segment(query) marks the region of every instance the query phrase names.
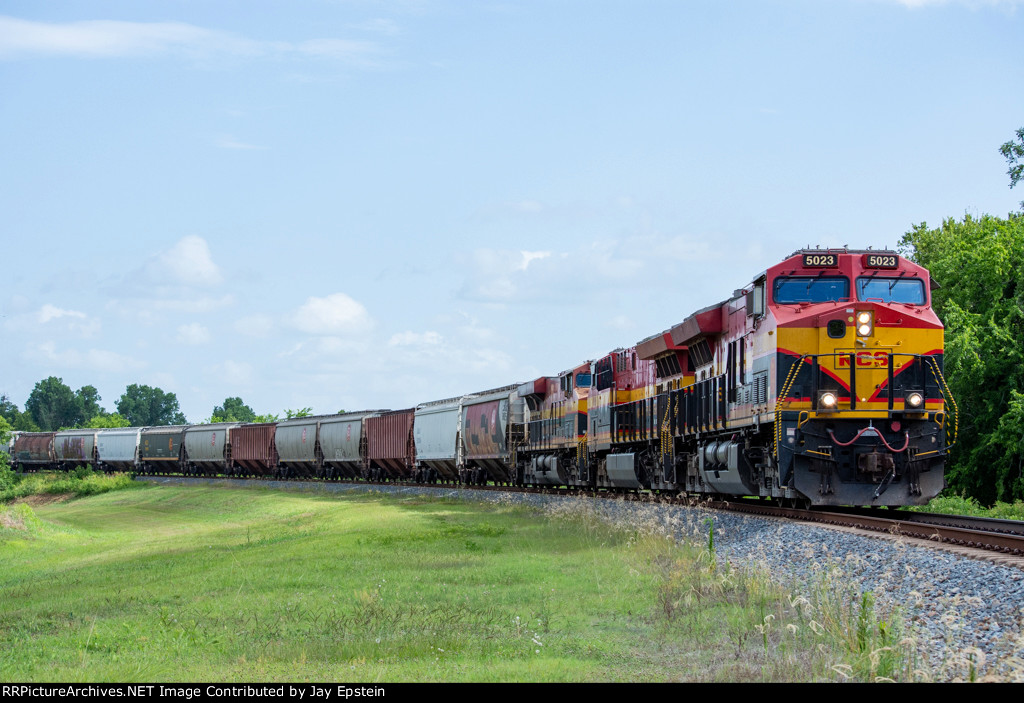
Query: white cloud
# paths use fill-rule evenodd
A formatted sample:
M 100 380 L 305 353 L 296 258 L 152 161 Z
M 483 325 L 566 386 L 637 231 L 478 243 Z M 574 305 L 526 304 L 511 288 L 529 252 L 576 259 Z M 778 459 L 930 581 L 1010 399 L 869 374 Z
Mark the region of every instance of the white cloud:
M 169 249 L 155 256 L 146 266 L 147 271 L 152 279 L 189 286 L 206 287 L 217 285 L 222 282 L 222 276 L 219 268 L 213 261 L 207 242 L 199 236 L 189 235 L 181 239 Z
M 666 266 L 672 266 L 675 271 L 686 271 L 688 279 L 699 278 L 715 264 L 726 261 L 759 261 L 763 259 L 763 247 L 729 235 L 713 232 L 696 235 L 650 233 L 642 231 L 624 236 L 595 239 L 588 245 L 572 252 L 516 250 L 476 249 L 465 264 L 466 277 L 459 290 L 460 296 L 475 301 L 504 304 L 535 303 L 540 300 L 576 300 L 582 302 L 610 292 L 617 286 L 655 286 L 666 274 Z
M 201 345 L 210 342 L 210 334 L 208 329 L 204 326 L 198 323 L 182 324 L 177 328 L 178 334 L 177 338 L 179 342 L 190 345 Z
M 117 372 L 144 368 L 145 364 L 133 358 L 110 351 L 98 349 L 91 349 L 83 352 L 76 349 L 58 350 L 54 342 L 50 341 L 35 345 L 31 345 L 24 350 L 23 357 L 28 361 L 37 361 L 41 358 L 51 364 L 66 368 L 83 368 L 98 371 Z
M 233 53 L 252 52 L 253 42 L 222 32 L 208 30 L 184 23 L 170 22 L 146 23 L 101 20 L 64 23 L 45 23 L 0 16 L 0 54 L 50 54 L 95 57 L 134 56 L 185 50 L 217 50 Z
M 168 248 L 150 257 L 137 268 L 114 280 L 105 289 L 112 299 L 107 304 L 107 308 L 122 316 L 130 317 L 147 324 L 160 323 L 169 324 L 167 313 L 202 314 L 233 305 L 236 299 L 229 292 L 218 296 L 210 290 L 219 286 L 225 281 L 220 267 L 214 262 L 207 240 L 195 235 L 189 235 L 182 238 Z
M 40 331 L 48 335 L 60 334 L 86 338 L 94 337 L 100 330 L 100 320 L 80 311 L 60 308 L 48 302 L 36 310 L 32 310 L 27 299 L 8 309 L 18 311 L 2 320 L 4 329 L 22 338 L 29 337 Z
M 60 23 L 38 22 L 0 15 L 0 57 L 15 57 L 33 55 L 51 55 L 93 58 L 147 56 L 170 54 L 199 58 L 226 55 L 239 57 L 286 56 L 300 55 L 331 59 L 339 59 L 354 63 L 369 63 L 369 58 L 380 51 L 374 43 L 333 38 L 318 38 L 297 42 L 275 41 L 257 41 L 228 32 L 209 29 L 181 22 L 141 22 L 94 20 Z
M 336 293 L 323 298 L 311 297 L 296 311 L 292 322 L 299 330 L 316 335 L 341 335 L 358 333 L 366 331 L 372 326 L 372 321 L 363 305 L 343 293 Z
M 473 253 L 468 275 L 460 294 L 470 299 L 500 303 L 529 302 L 566 295 L 577 296 L 580 290 L 595 284 L 605 288 L 609 282 L 623 282 L 638 279 L 649 262 L 642 258 L 649 251 L 647 258 L 653 260 L 658 248 L 640 249 L 632 246 L 630 238 L 620 240 L 612 239 L 595 241 L 588 247 L 573 253 L 545 251 L 477 249 Z
M 70 332 L 85 337 L 92 337 L 100 330 L 100 323 L 98 319 L 90 317 L 86 313 L 79 311 L 62 309 L 48 303 L 43 305 L 36 314 L 37 322 L 44 325 L 55 323 Z
M 87 315 L 83 312 L 70 310 L 64 310 L 50 304 L 44 304 L 38 314 L 38 319 L 40 323 L 45 323 L 51 320 L 66 317 L 86 319 Z
M 472 262 L 468 268 L 470 275 L 463 288 L 463 294 L 470 298 L 494 302 L 511 302 L 526 297 L 533 297 L 541 292 L 545 285 L 556 278 L 554 260 L 564 258 L 566 254 L 555 255 L 549 251 L 478 249 L 472 253 Z
M 549 251 L 538 251 L 534 252 L 528 251 L 520 251 L 522 258 L 522 260 L 518 267 L 518 270 L 526 271 L 532 261 L 545 259 L 550 257 L 552 253 Z

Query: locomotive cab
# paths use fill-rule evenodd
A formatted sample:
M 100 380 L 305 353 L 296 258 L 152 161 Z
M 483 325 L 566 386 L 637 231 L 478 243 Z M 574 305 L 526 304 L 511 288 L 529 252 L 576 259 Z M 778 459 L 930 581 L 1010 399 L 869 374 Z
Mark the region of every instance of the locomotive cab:
M 799 252 L 769 271 L 766 276 L 767 312 L 775 324 L 775 435 L 772 448 L 780 486 L 789 486 L 815 504 L 895 505 L 924 504 L 944 487 L 942 472 L 947 446 L 946 400 L 949 396 L 942 372 L 943 327 L 931 307 L 928 271 L 888 251 L 811 250 Z

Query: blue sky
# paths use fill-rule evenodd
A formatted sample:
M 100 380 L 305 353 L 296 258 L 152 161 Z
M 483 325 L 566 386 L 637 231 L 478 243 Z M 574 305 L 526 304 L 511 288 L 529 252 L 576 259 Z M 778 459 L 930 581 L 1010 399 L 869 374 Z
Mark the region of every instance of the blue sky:
M 1011 190 L 998 147 L 1024 125 L 1024 2 L 855 0 L 667 2 L 392 0 L 64 2 L 6 2 L 0 7 L 0 229 L 6 285 L 0 292 L 0 390 L 22 406 L 37 381 L 55 374 L 73 388 L 95 384 L 108 411 L 130 382 L 175 392 L 189 420 L 200 421 L 228 396 L 240 396 L 259 413 L 310 406 L 317 412 L 410 405 L 555 373 L 666 328 L 720 299 L 802 245 L 894 246 L 913 223 L 1018 209 L 1024 190 Z

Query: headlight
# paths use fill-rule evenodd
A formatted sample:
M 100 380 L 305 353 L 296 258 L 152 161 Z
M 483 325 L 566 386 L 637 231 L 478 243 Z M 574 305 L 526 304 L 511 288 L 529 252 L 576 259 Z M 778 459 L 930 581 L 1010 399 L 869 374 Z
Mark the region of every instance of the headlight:
M 912 391 L 907 394 L 905 398 L 905 407 L 908 409 L 922 409 L 924 406 L 924 398 L 922 393 L 916 391 Z
M 819 409 L 828 411 L 829 410 L 834 410 L 837 408 L 838 398 L 834 392 L 827 391 L 820 394 L 818 403 Z
M 857 335 L 863 337 L 871 336 L 873 329 L 873 317 L 871 312 L 863 311 L 858 313 L 856 318 L 857 322 Z

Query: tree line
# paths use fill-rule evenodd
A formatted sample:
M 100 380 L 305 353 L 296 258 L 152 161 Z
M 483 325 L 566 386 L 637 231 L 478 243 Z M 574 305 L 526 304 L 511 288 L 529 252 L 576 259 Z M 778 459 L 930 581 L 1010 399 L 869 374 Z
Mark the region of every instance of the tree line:
M 965 215 L 961 220 L 950 218 L 934 229 L 922 222 L 903 235 L 899 247 L 901 253 L 928 269 L 940 287 L 932 292 L 933 306 L 945 326 L 944 371 L 959 410 L 957 444 L 952 448 L 946 479 L 951 490 L 986 504 L 1024 499 L 1024 211 L 1011 213 L 1006 217 Z M 999 150 L 1008 162 L 1011 189 L 1024 179 L 1024 127 L 1016 131 L 1016 139 L 1003 144 Z
M 51 376 L 37 383 L 26 401 L 24 412 L 5 394 L 0 396 L 0 417 L 10 429 L 24 431 L 51 431 L 76 428 L 108 428 L 188 424 L 174 393 L 146 385 L 130 384 L 115 404 L 116 412 L 107 412 L 100 404 L 101 398 L 95 386 L 87 385 L 74 392 L 61 378 Z M 221 404 L 214 407 L 210 416 L 202 422 L 276 422 L 281 416 L 274 414 L 258 414 L 239 397 L 229 397 Z M 306 407 L 295 410 L 290 409 L 283 411 L 286 419 L 311 415 L 313 409 Z
M 59 429 L 88 427 L 97 428 L 132 426 L 185 424 L 186 420 L 174 393 L 166 392 L 159 388 L 140 384 L 130 384 L 115 404 L 116 412 L 107 412 L 100 404 L 101 398 L 95 386 L 87 385 L 73 392 L 59 377 L 52 376 L 37 383 L 25 403 L 24 412 L 6 395 L 0 395 L 0 414 L 14 430 L 31 431 L 54 431 Z

